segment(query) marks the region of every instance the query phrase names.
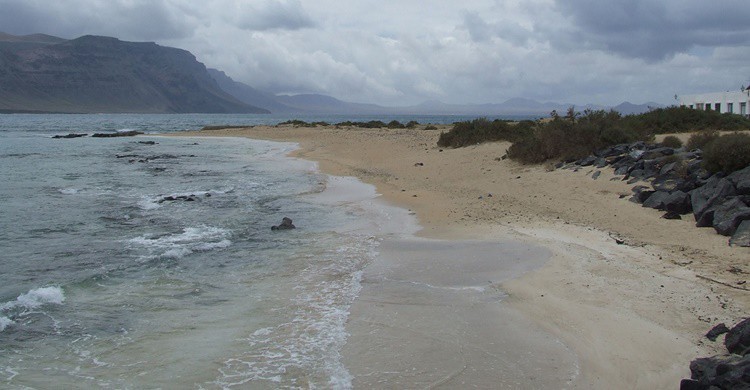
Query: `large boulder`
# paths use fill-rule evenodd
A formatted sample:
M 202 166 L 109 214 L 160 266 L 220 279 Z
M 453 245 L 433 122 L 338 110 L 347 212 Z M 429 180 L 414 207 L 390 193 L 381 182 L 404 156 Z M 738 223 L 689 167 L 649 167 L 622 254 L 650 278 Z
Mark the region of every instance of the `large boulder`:
M 732 197 L 715 207 L 713 213 L 713 226 L 718 233 L 726 236 L 730 236 L 734 234 L 738 226 L 745 220 L 750 220 L 750 208 L 738 197 Z
M 746 318 L 728 331 L 725 337 L 725 345 L 730 354 L 704 358 L 697 358 L 690 363 L 691 379 L 683 379 L 680 384 L 680 390 L 703 390 L 726 389 L 750 389 L 750 318 Z
M 736 189 L 738 194 L 745 195 L 750 195 L 750 165 L 742 170 L 736 171 L 728 176 L 727 175 L 727 179 L 734 185 Z
M 725 346 L 730 353 L 746 356 L 750 351 L 750 318 L 747 318 L 742 321 L 730 329 L 725 338 Z
M 735 389 L 750 389 L 750 356 L 731 356 L 727 357 L 722 357 L 700 358 L 690 362 L 691 380 L 682 380 L 680 386 L 680 390 L 692 390 Z
M 698 227 L 711 226 L 713 221 L 713 209 L 720 204 L 727 198 L 736 195 L 736 190 L 734 186 L 731 182 L 724 178 L 714 175 L 705 185 L 697 188 L 690 192 L 691 200 L 691 204 Z
M 648 207 L 660 210 L 664 210 L 678 214 L 685 214 L 689 213 L 691 209 L 689 196 L 687 193 L 680 191 L 675 191 L 670 193 L 665 191 L 656 191 L 643 202 L 643 207 Z
M 750 220 L 744 220 L 738 227 L 735 232 L 732 236 L 729 242 L 729 246 L 750 247 Z

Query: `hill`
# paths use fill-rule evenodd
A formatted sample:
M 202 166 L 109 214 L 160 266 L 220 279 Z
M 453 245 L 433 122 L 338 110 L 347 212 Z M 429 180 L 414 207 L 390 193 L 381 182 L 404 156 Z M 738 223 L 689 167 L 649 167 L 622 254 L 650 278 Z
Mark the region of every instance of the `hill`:
M 154 43 L 128 42 L 109 37 L 87 36 L 69 40 L 38 34 L 21 37 L 0 33 L 0 112 L 123 113 L 267 113 L 268 111 L 241 102 L 221 89 L 201 63 L 188 51 L 158 45 Z

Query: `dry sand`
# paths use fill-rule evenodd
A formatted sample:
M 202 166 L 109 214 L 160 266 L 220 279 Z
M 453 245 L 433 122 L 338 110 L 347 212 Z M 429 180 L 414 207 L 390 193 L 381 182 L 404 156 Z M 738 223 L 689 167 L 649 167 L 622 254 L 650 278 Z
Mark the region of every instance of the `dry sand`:
M 661 213 L 628 201 L 631 187 L 605 168 L 597 180 L 590 178 L 595 169 L 554 171 L 544 166 L 524 166 L 501 158 L 510 144 L 499 142 L 458 149 L 440 149 L 435 145 L 441 130 L 407 130 L 336 128 L 261 127 L 207 131 L 180 135 L 233 136 L 300 143 L 297 157 L 318 161 L 323 172 L 341 176 L 354 176 L 375 186 L 386 200 L 414 211 L 424 229 L 418 235 L 435 242 L 385 243 L 381 259 L 365 271 L 361 297 L 353 306 L 348 329 L 352 335 L 343 354 L 358 387 L 411 388 L 415 387 L 546 388 L 675 388 L 689 373 L 689 360 L 721 351 L 721 337 L 715 344 L 702 337 L 718 321 L 732 325 L 750 312 L 750 294 L 746 283 L 750 269 L 750 249 L 728 247 L 727 238 L 714 233 L 713 229 L 697 229 L 689 216 L 679 221 L 660 219 Z M 509 244 L 509 239 L 545 248 L 552 258 L 541 268 L 506 281 L 508 255 L 484 255 L 477 247 Z M 488 280 L 467 282 L 459 276 L 476 269 Z M 442 245 L 458 245 L 464 255 L 433 249 Z M 497 373 L 497 363 L 507 364 L 507 372 Z M 480 240 L 467 246 L 454 240 Z M 519 360 L 521 351 L 529 358 Z

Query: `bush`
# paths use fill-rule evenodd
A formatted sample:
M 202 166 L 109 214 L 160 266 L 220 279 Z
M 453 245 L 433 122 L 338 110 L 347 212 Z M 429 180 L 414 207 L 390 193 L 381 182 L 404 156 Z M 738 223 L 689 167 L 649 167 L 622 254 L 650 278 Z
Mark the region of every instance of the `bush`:
M 437 130 L 437 127 L 433 125 L 429 125 L 425 126 L 424 130 Z
M 705 130 L 698 132 L 694 133 L 688 140 L 686 148 L 689 150 L 701 149 L 702 150 L 710 143 L 719 137 L 719 132 L 715 130 Z
M 682 147 L 683 143 L 682 142 L 678 137 L 674 136 L 666 136 L 661 143 L 663 147 L 668 147 L 677 149 L 678 148 Z
M 716 139 L 708 145 L 704 151 L 703 158 L 705 168 L 710 172 L 717 172 L 722 171 L 728 174 L 737 170 L 750 166 L 750 134 L 734 133 L 721 136 Z
M 490 121 L 485 118 L 481 118 L 470 121 L 457 122 L 449 132 L 441 134 L 438 142 L 438 146 L 445 147 L 452 147 L 456 148 L 485 142 L 504 141 L 511 141 L 520 140 L 523 136 L 523 132 L 528 131 L 527 127 L 509 124 L 505 121 L 498 120 Z
M 406 126 L 396 120 L 391 120 L 387 125 L 388 128 L 391 129 L 402 129 L 406 127 Z
M 407 128 L 414 128 L 420 124 L 416 121 L 412 120 L 413 121 L 409 121 L 405 126 Z

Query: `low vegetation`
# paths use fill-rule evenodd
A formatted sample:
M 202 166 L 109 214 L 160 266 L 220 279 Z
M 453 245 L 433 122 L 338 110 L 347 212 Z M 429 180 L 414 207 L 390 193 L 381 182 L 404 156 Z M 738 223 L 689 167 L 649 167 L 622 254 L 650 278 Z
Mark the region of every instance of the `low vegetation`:
M 733 133 L 720 136 L 706 145 L 703 154 L 704 167 L 710 172 L 717 172 L 721 171 L 728 173 L 750 166 L 750 135 L 743 133 Z
M 670 135 L 671 136 L 667 136 L 661 141 L 662 146 L 674 148 L 679 148 L 683 146 L 682 142 L 678 137 Z
M 581 113 L 571 107 L 564 116 L 553 111 L 550 120 L 538 121 L 522 121 L 517 124 L 483 119 L 456 123 L 450 131 L 441 134 L 437 145 L 443 147 L 462 147 L 484 142 L 505 141 L 512 143 L 507 152 L 508 157 L 522 163 L 539 163 L 551 160 L 572 161 L 592 154 L 596 151 L 613 145 L 641 141 L 652 141 L 655 134 L 704 130 L 693 136 L 687 144 L 689 149 L 706 147 L 719 137 L 717 132 L 705 129 L 733 130 L 750 129 L 750 120 L 741 116 L 679 107 L 660 108 L 643 114 L 624 116 L 615 111 L 587 110 Z M 743 137 L 734 136 L 729 140 L 721 142 L 721 148 L 733 148 L 733 152 L 723 156 L 738 164 L 743 164 L 741 153 L 746 150 Z M 677 137 L 667 136 L 663 142 L 664 146 L 681 147 L 682 143 Z M 725 170 L 734 163 L 717 162 L 716 169 Z M 750 157 L 750 150 L 744 154 Z
M 716 130 L 705 130 L 694 133 L 688 140 L 686 147 L 688 150 L 705 149 L 706 144 L 707 145 L 719 137 L 719 132 Z

